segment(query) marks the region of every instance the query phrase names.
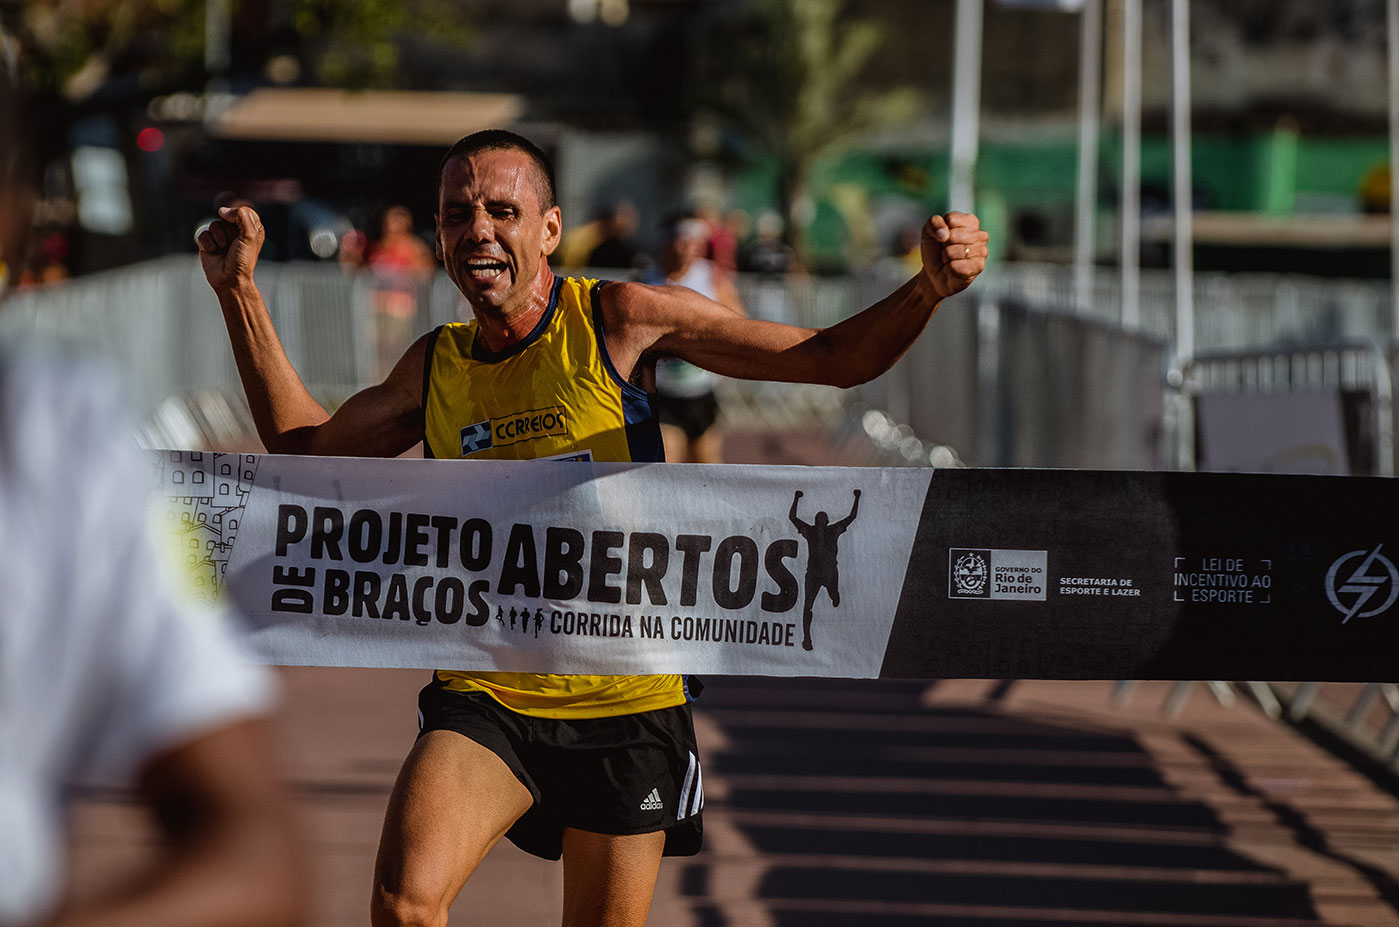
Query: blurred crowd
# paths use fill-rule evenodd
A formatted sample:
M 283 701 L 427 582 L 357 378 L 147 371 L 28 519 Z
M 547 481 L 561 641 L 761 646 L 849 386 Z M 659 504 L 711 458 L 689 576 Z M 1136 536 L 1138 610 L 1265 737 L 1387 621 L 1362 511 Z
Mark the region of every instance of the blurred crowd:
M 712 262 L 720 273 L 730 275 L 737 273 L 788 274 L 804 270 L 794 249 L 784 239 L 785 224 L 779 214 L 771 209 L 759 212 L 756 222 L 745 209 L 733 209 L 725 213 L 713 207 L 699 207 L 681 214 L 696 221 L 703 244 L 703 257 Z M 656 245 L 649 248 L 642 243 L 642 216 L 634 204 L 623 199 L 597 212 L 591 220 L 567 231 L 559 257 L 562 267 L 604 270 L 628 270 L 635 276 L 643 276 L 647 270 L 660 262 L 659 249 L 665 245 L 675 214 L 666 216 L 656 227 Z
M 746 210 L 734 209 L 724 214 L 710 207 L 669 214 L 651 223 L 651 236 L 643 235 L 643 216 L 634 204 L 623 199 L 597 211 L 591 220 L 568 229 L 554 262 L 558 268 L 624 272 L 605 275 L 638 280 L 659 263 L 672 224 L 678 216 L 693 219 L 701 230 L 702 254 L 721 274 L 752 273 L 775 275 L 805 272 L 794 248 L 784 238 L 785 224 L 777 211 L 763 210 L 755 221 Z M 430 217 L 422 223 L 404 205 L 390 204 L 377 211 L 380 217 L 373 237 L 361 228 L 349 228 L 340 238 L 338 254 L 341 266 L 350 272 L 367 271 L 390 287 L 429 275 L 437 265 L 430 244 L 433 234 Z M 402 298 L 387 299 L 386 312 L 398 314 Z
M 62 230 L 43 230 L 34 236 L 18 270 L 15 285 L 19 288 L 60 283 L 69 277 L 68 261 L 70 250 L 69 238 Z
M 432 216 L 415 215 L 403 204 L 387 203 L 362 211 L 367 218 L 358 224 L 327 204 L 300 196 L 267 200 L 226 192 L 215 198 L 212 205 L 244 204 L 256 208 L 269 229 L 264 258 L 270 261 L 335 259 L 349 273 L 367 272 L 380 292 L 376 299 L 376 309 L 387 318 L 410 319 L 416 310 L 416 290 L 430 281 L 437 265 L 432 246 Z M 631 201 L 620 200 L 596 210 L 590 220 L 569 228 L 553 263 L 560 269 L 597 271 L 601 276 L 639 280 L 660 263 L 666 225 L 675 215 L 645 217 Z M 771 277 L 805 273 L 810 269 L 798 254 L 781 213 L 769 208 L 757 211 L 703 207 L 683 211 L 703 227 L 703 255 L 722 275 L 753 274 Z M 9 285 L 20 288 L 61 283 L 69 278 L 73 247 L 68 231 L 60 227 L 36 228 L 26 253 L 8 269 Z M 916 270 L 918 266 L 918 227 L 889 228 L 882 264 Z M 212 211 L 195 225 L 200 229 L 212 219 Z

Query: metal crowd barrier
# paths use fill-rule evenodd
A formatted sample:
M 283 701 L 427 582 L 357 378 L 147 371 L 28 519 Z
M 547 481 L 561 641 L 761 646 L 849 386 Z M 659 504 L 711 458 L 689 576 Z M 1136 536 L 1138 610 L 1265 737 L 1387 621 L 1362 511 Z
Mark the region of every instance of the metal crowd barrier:
M 0 328 L 64 338 L 111 359 L 130 376 L 136 400 L 148 414 L 168 396 L 187 389 L 214 389 L 237 394 L 238 384 L 215 302 L 192 255 L 174 255 L 130 267 L 12 294 L 0 319 Z M 1032 317 L 1112 330 L 1118 322 L 1121 301 L 1115 271 L 1099 268 L 1093 281 L 1094 304 L 1086 311 L 1072 305 L 1072 267 L 1020 263 L 995 265 L 978 282 L 973 298 L 944 306 L 933 338 L 923 339 L 900 368 L 860 392 L 859 400 L 911 428 L 925 442 L 957 448 L 960 455 L 981 465 L 1111 465 L 1111 461 L 1028 459 L 1044 448 L 1010 449 L 1002 461 L 987 457 L 996 443 L 975 423 L 989 419 L 985 389 L 997 366 L 989 356 L 970 357 L 979 338 L 1011 334 L 1003 311 L 989 316 L 987 307 L 1024 306 Z M 374 305 L 381 280 L 368 271 L 349 275 L 329 264 L 262 262 L 259 279 L 289 354 L 314 393 L 333 404 L 374 379 L 415 333 L 462 316 L 460 296 L 443 273 L 415 282 L 414 315 L 399 326 L 387 325 Z M 1196 286 L 1198 342 L 1213 352 L 1364 339 L 1390 341 L 1389 281 L 1318 280 L 1286 275 L 1199 274 Z M 888 267 L 848 277 L 739 275 L 738 288 L 750 315 L 810 326 L 827 326 L 892 290 L 902 280 Z M 823 422 L 833 403 L 795 389 L 746 393 L 747 385 L 732 388 L 745 401 L 736 408 L 751 420 L 770 405 L 781 421 L 796 415 Z M 1174 327 L 1172 284 L 1167 271 L 1143 272 L 1141 334 L 1169 346 Z M 949 406 L 959 409 L 955 422 L 936 413 Z M 1021 366 L 999 361 L 1001 376 Z M 922 398 L 936 392 L 936 404 Z
M 1196 272 L 1194 291 L 1196 342 L 1213 350 L 1243 349 L 1290 344 L 1326 343 L 1365 337 L 1385 342 L 1394 336 L 1389 279 L 1330 279 L 1293 274 Z M 1073 268 L 1064 265 L 1029 263 L 1001 264 L 987 271 L 976 286 L 993 299 L 1015 298 L 1060 312 L 1079 314 L 1116 324 L 1122 321 L 1122 303 L 1119 270 L 1111 267 L 1093 268 L 1090 305 L 1075 306 Z M 1175 293 L 1172 270 L 1146 269 L 1140 273 L 1140 330 L 1166 340 L 1175 338 Z
M 1371 396 L 1370 420 L 1375 456 L 1368 469 L 1377 476 L 1395 475 L 1395 432 L 1393 382 L 1389 357 L 1374 339 L 1357 339 L 1335 343 L 1264 349 L 1202 352 L 1185 368 L 1183 388 L 1188 396 L 1212 392 L 1251 394 L 1303 393 L 1327 390 L 1361 392 Z M 1189 448 L 1194 436 L 1193 428 L 1182 427 L 1178 431 L 1182 459 L 1191 459 Z
M 1310 682 L 1303 683 L 1273 684 L 1272 688 L 1282 703 L 1284 720 L 1314 734 L 1318 734 L 1357 758 L 1373 772 L 1388 779 L 1392 785 L 1399 777 L 1399 685 L 1391 683 L 1346 684 Z

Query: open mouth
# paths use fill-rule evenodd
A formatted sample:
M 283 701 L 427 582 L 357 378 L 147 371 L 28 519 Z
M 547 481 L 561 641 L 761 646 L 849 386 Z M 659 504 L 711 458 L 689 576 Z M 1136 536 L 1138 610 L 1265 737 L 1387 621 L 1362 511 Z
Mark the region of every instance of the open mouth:
M 494 280 L 507 270 L 507 265 L 502 261 L 490 258 L 470 258 L 465 263 L 466 270 L 472 279 L 480 281 L 487 281 Z

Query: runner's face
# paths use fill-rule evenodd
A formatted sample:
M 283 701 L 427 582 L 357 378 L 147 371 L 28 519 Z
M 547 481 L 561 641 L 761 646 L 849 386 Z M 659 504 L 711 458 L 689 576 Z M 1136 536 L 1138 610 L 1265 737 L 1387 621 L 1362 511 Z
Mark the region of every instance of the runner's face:
M 439 195 L 436 250 L 450 278 L 473 306 L 508 310 L 524 302 L 561 238 L 561 215 L 557 206 L 542 211 L 535 183 L 535 164 L 525 153 L 514 150 L 489 150 L 453 159 L 445 168 Z

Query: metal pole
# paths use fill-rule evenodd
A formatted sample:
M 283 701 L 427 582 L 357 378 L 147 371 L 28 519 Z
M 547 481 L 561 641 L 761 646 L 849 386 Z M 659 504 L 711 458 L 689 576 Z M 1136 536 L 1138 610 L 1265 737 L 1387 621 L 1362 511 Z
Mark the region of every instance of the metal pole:
M 951 158 L 949 178 L 949 207 L 953 210 L 971 212 L 974 204 L 974 178 L 978 147 L 979 125 L 979 92 L 981 64 L 983 0 L 957 0 L 955 32 L 952 121 L 951 130 Z
M 206 89 L 211 92 L 223 92 L 227 90 L 227 81 L 231 60 L 230 44 L 231 40 L 232 0 L 205 0 L 205 47 Z
M 1074 299 L 1077 310 L 1086 313 L 1092 309 L 1092 280 L 1094 261 L 1098 150 L 1100 128 L 1102 0 L 1086 0 L 1081 13 L 1079 96 L 1079 127 L 1074 259 Z
M 1122 325 L 1129 330 L 1140 327 L 1139 287 L 1140 269 L 1140 169 L 1141 115 L 1141 55 L 1142 45 L 1141 0 L 1123 0 L 1123 66 L 1122 121 L 1123 145 L 1120 213 L 1121 217 L 1121 251 Z
M 1389 123 L 1391 254 L 1391 291 L 1392 313 L 1391 336 L 1399 339 L 1399 276 L 1399 0 L 1387 0 L 1387 20 Z
M 1395 476 L 1393 417 L 1394 402 L 1393 391 L 1393 380 L 1388 364 L 1385 347 L 1381 342 L 1371 341 L 1375 378 L 1375 416 L 1376 476 Z
M 1172 122 L 1174 242 L 1174 275 L 1176 306 L 1177 365 L 1183 374 L 1193 358 L 1194 342 L 1191 125 L 1190 55 L 1189 44 L 1189 0 L 1172 0 L 1171 10 L 1172 26 Z

